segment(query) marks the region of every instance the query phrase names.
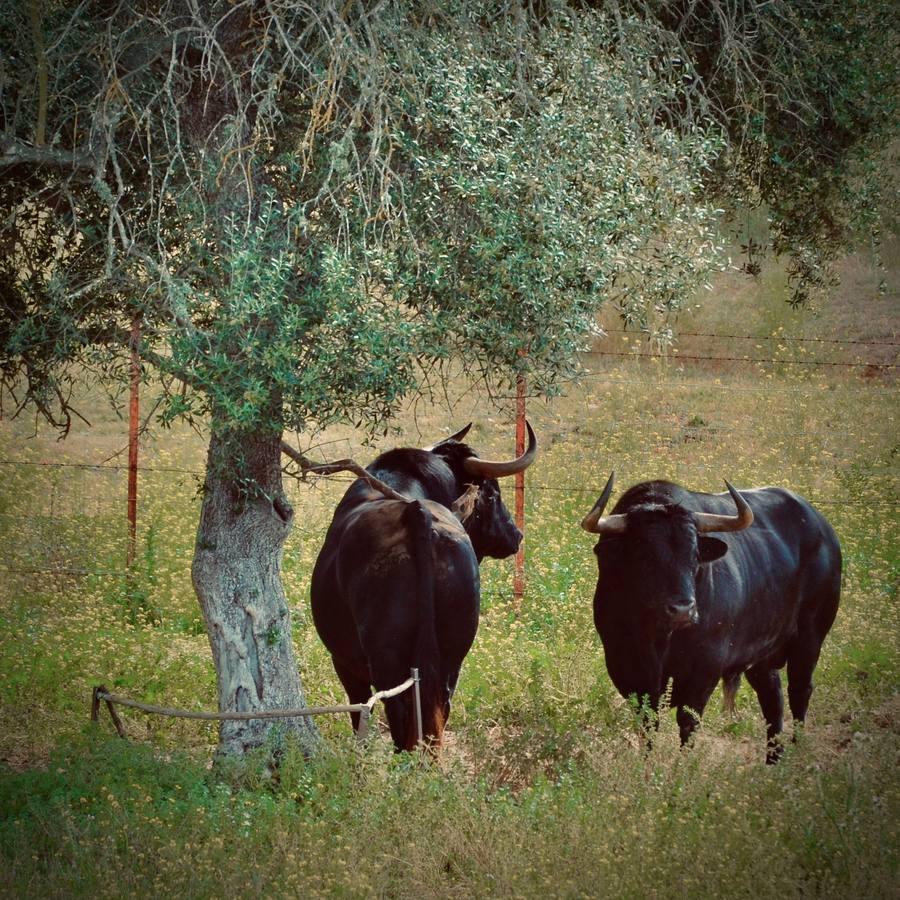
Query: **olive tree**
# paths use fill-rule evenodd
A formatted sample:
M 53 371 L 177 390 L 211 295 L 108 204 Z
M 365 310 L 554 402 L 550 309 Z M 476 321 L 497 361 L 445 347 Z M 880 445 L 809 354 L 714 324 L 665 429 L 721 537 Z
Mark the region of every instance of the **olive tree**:
M 716 199 L 708 184 L 728 150 L 728 130 L 694 103 L 693 63 L 661 64 L 661 20 L 636 7 L 496 2 L 303 2 L 299 0 L 86 0 L 76 6 L 56 0 L 29 0 L 0 12 L 0 168 L 0 294 L 0 370 L 5 405 L 36 409 L 65 433 L 73 422 L 72 385 L 89 377 L 113 387 L 123 382 L 133 323 L 140 323 L 140 358 L 164 394 L 160 423 L 186 417 L 209 433 L 208 461 L 192 571 L 215 662 L 221 711 L 252 711 L 304 705 L 279 566 L 294 513 L 281 484 L 285 432 L 308 436 L 337 421 L 376 432 L 426 377 L 454 368 L 495 388 L 526 372 L 536 389 L 549 393 L 576 370 L 576 353 L 590 338 L 600 303 L 613 301 L 625 317 L 640 321 L 676 310 L 716 266 Z M 271 739 L 271 721 L 224 723 L 220 749 L 238 753 Z M 311 748 L 317 739 L 313 724 L 300 718 L 284 726 Z
M 900 36 L 895 2 L 885 0 L 590 0 L 590 6 L 627 13 L 643 23 L 642 31 L 657 49 L 652 65 L 664 70 L 682 69 L 684 88 L 673 96 L 659 98 L 659 114 L 671 122 L 697 118 L 720 129 L 726 146 L 703 181 L 710 196 L 716 196 L 726 210 L 762 208 L 767 224 L 767 246 L 747 240 L 751 253 L 743 268 L 755 275 L 759 250 L 784 257 L 789 278 L 789 303 L 805 307 L 835 282 L 834 262 L 861 242 L 879 251 L 881 234 L 896 205 L 896 144 L 900 91 L 897 47 Z

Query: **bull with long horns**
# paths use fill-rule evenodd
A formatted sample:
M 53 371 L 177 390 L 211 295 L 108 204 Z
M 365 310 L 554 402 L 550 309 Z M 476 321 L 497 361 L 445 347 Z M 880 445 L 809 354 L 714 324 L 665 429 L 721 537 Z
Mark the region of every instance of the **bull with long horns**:
M 413 667 L 420 669 L 423 735 L 432 748 L 439 748 L 460 668 L 477 632 L 480 604 L 479 564 L 484 557 L 505 558 L 517 551 L 522 538 L 501 498 L 497 479 L 524 471 L 537 457 L 537 439 L 528 423 L 528 446 L 520 458 L 504 461 L 483 460 L 463 441 L 471 425 L 428 448 L 397 448 L 380 455 L 365 469 L 386 491 L 361 478 L 350 487 L 338 505 L 313 571 L 311 595 L 313 621 L 352 704 L 366 701 L 371 687 L 383 691 L 404 682 Z M 412 702 L 408 693 L 385 700 L 386 713 L 396 749 L 414 749 L 417 740 Z M 358 728 L 358 714 L 352 714 L 354 728 Z
M 600 538 L 594 549 L 600 570 L 594 598 L 594 621 L 603 645 L 608 673 L 619 693 L 635 697 L 655 710 L 670 680 L 682 744 L 688 741 L 719 679 L 723 681 L 726 706 L 732 706 L 742 673 L 755 690 L 767 725 L 767 762 L 775 762 L 781 753 L 780 736 L 783 726 L 783 699 L 779 670 L 787 664 L 789 704 L 795 725 L 804 722 L 812 690 L 812 674 L 839 604 L 841 580 L 841 550 L 833 528 L 809 502 L 786 489 L 768 488 L 738 491 L 726 481 L 728 493 L 715 495 L 690 491 L 669 482 L 653 481 L 632 486 L 619 500 L 610 515 L 603 514 L 613 488 L 612 474 L 597 502 L 580 525 Z

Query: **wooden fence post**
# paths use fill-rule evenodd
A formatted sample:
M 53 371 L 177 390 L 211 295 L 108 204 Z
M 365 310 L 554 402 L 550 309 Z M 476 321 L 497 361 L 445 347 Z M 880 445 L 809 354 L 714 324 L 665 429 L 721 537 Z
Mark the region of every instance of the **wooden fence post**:
M 356 735 L 357 740 L 361 743 L 367 739 L 369 730 L 369 723 L 371 712 L 367 706 L 363 705 L 360 711 L 359 723 Z

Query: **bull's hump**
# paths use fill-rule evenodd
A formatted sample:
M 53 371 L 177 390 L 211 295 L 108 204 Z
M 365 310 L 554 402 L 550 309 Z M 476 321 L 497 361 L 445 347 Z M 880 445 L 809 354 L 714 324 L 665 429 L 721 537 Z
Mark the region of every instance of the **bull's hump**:
M 637 484 L 628 489 L 617 502 L 613 511 L 617 513 L 626 512 L 637 506 L 649 506 L 666 507 L 684 501 L 684 495 L 688 493 L 685 489 L 669 481 L 657 480 Z
M 370 473 L 410 499 L 436 499 L 440 501 L 455 498 L 456 479 L 450 468 L 444 460 L 432 453 L 415 448 L 399 448 L 385 453 L 376 458 L 367 468 Z

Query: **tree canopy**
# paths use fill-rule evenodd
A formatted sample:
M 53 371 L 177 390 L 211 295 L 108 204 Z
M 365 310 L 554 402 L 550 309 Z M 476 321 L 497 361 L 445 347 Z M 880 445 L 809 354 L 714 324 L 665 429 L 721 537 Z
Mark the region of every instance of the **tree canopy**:
M 644 4 L 637 2 L 662 28 L 665 42 L 673 39 L 689 60 L 700 101 L 724 132 L 727 151 L 720 156 L 709 186 L 728 209 L 759 204 L 767 211 L 772 251 L 787 258 L 792 305 L 805 305 L 834 282 L 833 262 L 861 238 L 880 243 L 881 217 L 893 204 L 896 193 L 896 164 L 887 149 L 897 133 L 898 115 L 897 18 L 893 3 L 875 0 L 776 2 L 665 2 Z
M 823 274 L 822 264 L 847 237 L 855 216 L 871 209 L 865 172 L 895 121 L 893 55 L 883 51 L 889 29 L 883 3 L 635 2 L 580 4 L 499 2 L 401 3 L 207 2 L 31 2 L 7 7 L 2 15 L 2 225 L 0 365 L 6 387 L 62 425 L 69 421 L 69 380 L 93 371 L 106 380 L 120 369 L 133 316 L 142 320 L 142 354 L 171 388 L 165 417 L 219 413 L 235 426 L 311 429 L 342 418 L 377 428 L 430 369 L 453 360 L 493 383 L 527 368 L 539 389 L 550 390 L 572 367 L 602 301 L 611 301 L 633 322 L 677 309 L 715 266 L 717 214 L 723 204 L 759 199 L 770 206 L 776 249 L 791 253 L 801 299 Z

